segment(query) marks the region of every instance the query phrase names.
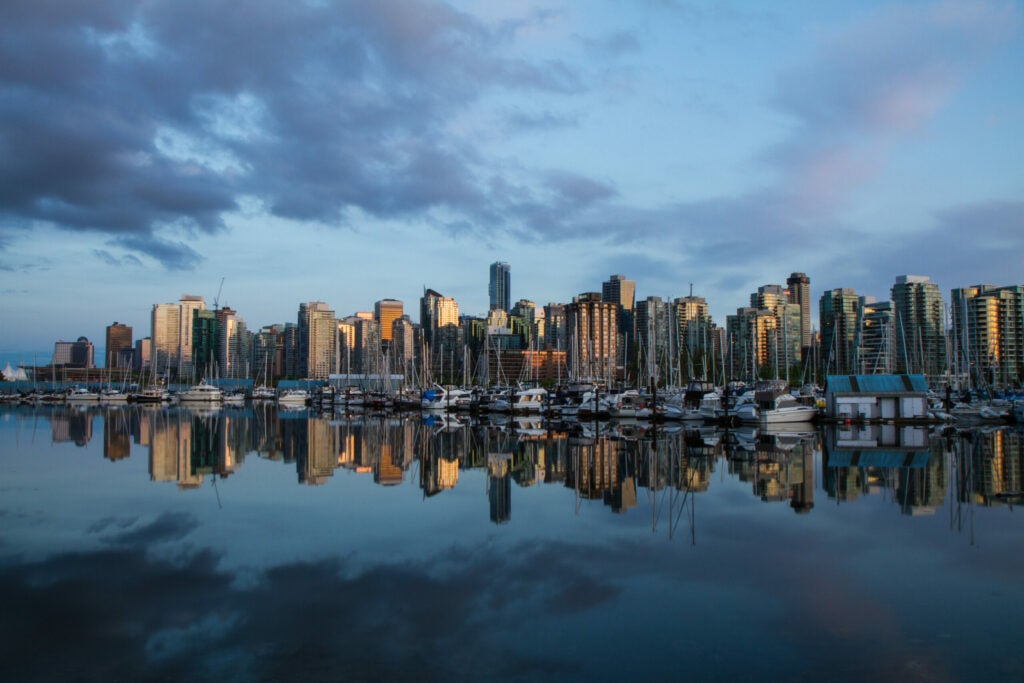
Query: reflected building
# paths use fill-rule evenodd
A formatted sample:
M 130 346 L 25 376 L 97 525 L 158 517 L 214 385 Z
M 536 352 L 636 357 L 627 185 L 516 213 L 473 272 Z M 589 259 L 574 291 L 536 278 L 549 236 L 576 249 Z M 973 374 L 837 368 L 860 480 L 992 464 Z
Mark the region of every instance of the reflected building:
M 143 419 L 149 422 L 150 443 L 149 450 L 149 470 L 151 481 L 176 482 L 179 489 L 190 489 L 199 488 L 202 483 L 202 476 L 193 466 L 192 450 L 194 445 L 192 420 L 187 414 L 165 411 L 143 413 Z
M 130 425 L 126 411 L 117 410 L 117 411 L 105 413 L 104 418 L 103 455 L 106 459 L 114 461 L 126 458 L 130 456 L 131 441 L 130 436 Z
M 1024 487 L 1024 435 L 1017 431 L 1005 429 L 988 432 L 969 432 L 954 442 L 954 465 L 956 469 L 957 497 L 960 502 L 989 506 L 1000 504 L 1009 505 L 1022 503 Z
M 487 461 L 487 491 L 489 507 L 489 519 L 496 524 L 502 524 L 511 520 L 511 484 L 512 480 L 510 468 L 511 455 L 500 453 L 489 454 Z
M 337 456 L 335 450 L 334 431 L 328 419 L 317 417 L 310 417 L 305 420 L 306 438 L 306 449 L 296 452 L 296 465 L 299 483 L 309 485 L 320 485 L 326 482 L 328 478 L 332 476 L 337 463 Z
M 93 434 L 93 416 L 86 410 L 68 409 L 61 411 L 50 413 L 51 438 L 54 443 L 63 443 L 72 442 L 81 447 L 86 445 L 91 441 Z

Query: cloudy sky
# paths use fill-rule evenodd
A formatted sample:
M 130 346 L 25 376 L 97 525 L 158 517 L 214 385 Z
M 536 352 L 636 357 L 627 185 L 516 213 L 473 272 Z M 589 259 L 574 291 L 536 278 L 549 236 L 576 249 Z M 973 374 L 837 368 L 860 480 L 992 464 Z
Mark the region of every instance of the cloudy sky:
M 759 285 L 783 282 L 792 270 L 808 273 L 815 299 L 825 288 L 848 287 L 885 299 L 895 274 L 926 274 L 942 286 L 1024 283 L 1024 6 L 1016 2 L 690 2 L 667 0 L 562 2 L 389 0 L 288 2 L 6 0 L 0 12 L 0 287 L 3 297 L 0 352 L 52 348 L 53 341 L 85 335 L 102 343 L 104 326 L 117 319 L 148 335 L 150 307 L 192 292 L 212 301 L 224 277 L 220 303 L 237 309 L 251 327 L 294 320 L 299 301 L 325 300 L 341 315 L 369 309 L 378 298 L 401 298 L 415 319 L 423 285 L 455 297 L 466 314 L 487 310 L 487 264 L 498 259 L 512 264 L 512 300 L 566 301 L 619 272 L 637 281 L 637 296 L 704 295 L 720 323 Z

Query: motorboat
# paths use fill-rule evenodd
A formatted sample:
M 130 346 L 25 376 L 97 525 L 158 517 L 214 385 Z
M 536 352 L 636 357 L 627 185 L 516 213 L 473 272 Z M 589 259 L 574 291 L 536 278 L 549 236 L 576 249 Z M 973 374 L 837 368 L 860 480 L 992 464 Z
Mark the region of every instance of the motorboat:
M 205 404 L 209 405 L 220 404 L 224 402 L 224 392 L 219 388 L 204 381 L 198 384 L 193 386 L 187 390 L 178 394 L 179 401 L 183 403 L 200 404 Z

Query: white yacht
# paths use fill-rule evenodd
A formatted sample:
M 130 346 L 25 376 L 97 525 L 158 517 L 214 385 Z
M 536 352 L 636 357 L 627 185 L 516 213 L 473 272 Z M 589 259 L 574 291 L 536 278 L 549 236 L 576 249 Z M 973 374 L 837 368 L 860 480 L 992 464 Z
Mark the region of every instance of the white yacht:
M 311 396 L 308 391 L 301 389 L 288 389 L 281 392 L 278 396 L 277 400 L 280 405 L 291 406 L 303 406 L 309 404 Z
M 205 404 L 210 405 L 223 403 L 224 399 L 224 394 L 222 390 L 217 387 L 202 381 L 201 383 L 193 386 L 187 390 L 178 394 L 179 401 L 183 403 L 200 404 Z
M 66 401 L 71 403 L 90 402 L 95 402 L 99 400 L 99 394 L 84 387 L 80 386 L 77 386 L 72 388 L 66 393 L 65 398 Z
M 777 381 L 759 382 L 755 389 L 753 402 L 738 404 L 735 413 L 738 420 L 743 423 L 765 426 L 792 423 L 809 423 L 817 417 L 817 408 L 800 403 L 789 391 L 784 381 Z

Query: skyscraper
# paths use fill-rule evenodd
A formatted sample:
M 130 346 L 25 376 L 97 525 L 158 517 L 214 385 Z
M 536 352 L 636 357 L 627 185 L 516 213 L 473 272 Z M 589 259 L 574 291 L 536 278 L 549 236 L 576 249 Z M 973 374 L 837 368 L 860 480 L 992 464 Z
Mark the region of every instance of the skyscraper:
M 111 325 L 107 326 L 106 330 L 105 351 L 105 367 L 109 369 L 119 367 L 118 359 L 118 355 L 121 351 L 132 348 L 133 338 L 133 331 L 132 327 L 115 322 Z
M 337 326 L 334 313 L 325 302 L 310 302 L 300 304 L 297 323 L 297 332 L 298 352 L 296 357 L 298 376 L 313 379 L 326 379 L 334 371 L 335 349 L 337 338 Z
M 151 316 L 151 346 L 152 360 L 155 372 L 161 374 L 170 369 L 177 370 L 179 357 L 181 309 L 179 304 L 168 303 L 164 304 L 154 304 Z
M 180 298 L 178 372 L 180 378 L 193 378 L 192 341 L 192 335 L 194 311 L 205 310 L 205 303 L 203 297 L 194 295 L 182 294 Z
M 805 359 L 811 346 L 810 299 L 809 278 L 803 272 L 793 272 L 787 280 L 790 303 L 797 305 L 800 311 L 800 337 L 801 359 Z
M 377 301 L 374 305 L 374 320 L 378 323 L 380 331 L 380 339 L 387 344 L 390 344 L 392 337 L 392 326 L 395 321 L 402 317 L 403 313 L 403 302 L 392 299 L 384 299 Z
M 636 332 L 635 312 L 635 281 L 626 279 L 623 274 L 615 274 L 610 276 L 608 281 L 602 282 L 602 301 L 613 303 L 617 306 L 616 322 L 617 328 L 617 364 L 623 368 L 628 364 L 627 353 L 636 356 L 636 345 L 633 338 Z
M 903 275 L 897 277 L 891 291 L 892 301 L 895 310 L 896 364 L 898 372 L 938 375 L 946 371 L 945 335 L 942 297 L 937 284 L 932 282 L 925 276 Z
M 969 379 L 976 383 L 1010 387 L 1024 379 L 1024 285 L 998 287 L 991 285 L 977 285 L 953 290 L 951 299 L 953 356 L 957 361 L 958 374 L 965 376 L 973 372 Z
M 842 288 L 824 292 L 820 299 L 819 310 L 823 370 L 825 375 L 843 375 L 856 373 L 856 343 L 858 336 L 858 321 L 860 317 L 861 299 L 852 289 Z
M 511 300 L 510 295 L 510 264 L 503 262 L 495 262 L 490 265 L 489 282 L 489 293 L 490 309 L 495 310 L 503 310 L 509 313 Z
M 863 296 L 857 325 L 858 337 L 856 344 L 857 357 L 856 361 L 857 365 L 856 372 L 860 374 L 891 374 L 895 372 L 894 315 L 891 302 L 874 302 Z
M 574 377 L 600 378 L 610 381 L 617 379 L 616 359 L 617 355 L 617 307 L 614 303 L 602 301 L 600 293 L 588 292 L 573 298 L 573 302 L 566 306 L 566 326 L 568 334 L 568 357 L 569 367 Z

